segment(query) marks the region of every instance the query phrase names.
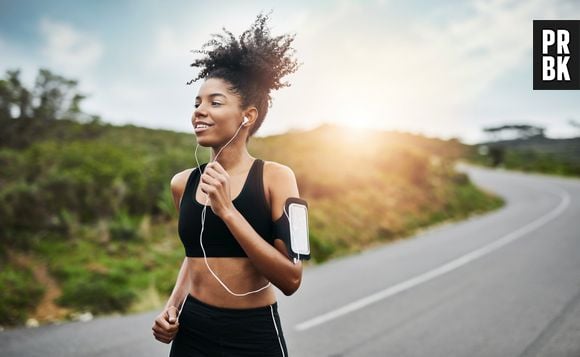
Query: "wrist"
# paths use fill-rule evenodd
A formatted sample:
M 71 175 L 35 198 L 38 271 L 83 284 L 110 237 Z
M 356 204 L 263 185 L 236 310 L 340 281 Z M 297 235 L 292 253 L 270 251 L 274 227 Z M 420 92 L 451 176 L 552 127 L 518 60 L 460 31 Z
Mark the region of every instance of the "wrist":
M 167 301 L 164 308 L 167 309 L 168 309 L 173 306 L 174 307 L 179 308 L 179 301 L 175 301 L 174 299 L 171 299 Z
M 235 220 L 237 215 L 239 212 L 233 205 L 230 209 L 223 213 L 221 218 L 224 222 L 224 223 L 228 224 Z

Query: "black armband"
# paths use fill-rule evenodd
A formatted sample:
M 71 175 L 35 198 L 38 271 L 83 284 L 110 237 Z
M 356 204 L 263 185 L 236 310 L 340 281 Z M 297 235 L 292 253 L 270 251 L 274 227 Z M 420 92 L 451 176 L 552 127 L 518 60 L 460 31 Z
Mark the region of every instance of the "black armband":
M 308 227 L 308 205 L 305 200 L 295 197 L 288 197 L 283 208 L 283 214 L 278 220 L 274 222 L 275 232 L 276 237 L 282 239 L 286 244 L 288 251 L 288 256 L 292 258 L 304 260 L 310 260 L 309 232 Z

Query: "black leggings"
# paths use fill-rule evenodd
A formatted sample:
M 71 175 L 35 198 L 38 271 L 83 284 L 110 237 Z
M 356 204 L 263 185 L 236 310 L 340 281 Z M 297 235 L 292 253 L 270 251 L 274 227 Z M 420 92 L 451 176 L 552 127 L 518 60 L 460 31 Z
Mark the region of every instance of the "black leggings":
M 238 309 L 217 307 L 205 303 L 188 294 L 179 319 L 179 330 L 172 343 L 169 357 L 218 356 L 288 356 L 287 349 L 277 309 L 277 302 L 271 305 L 255 308 Z

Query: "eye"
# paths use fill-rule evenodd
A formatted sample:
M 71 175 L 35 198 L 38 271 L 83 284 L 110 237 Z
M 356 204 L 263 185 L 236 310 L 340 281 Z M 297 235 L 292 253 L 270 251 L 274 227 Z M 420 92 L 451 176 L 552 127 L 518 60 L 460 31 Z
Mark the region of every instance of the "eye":
M 219 106 L 223 104 L 221 102 L 213 101 L 210 103 L 214 106 Z M 198 108 L 200 104 L 201 103 L 195 103 L 194 106 L 196 108 Z

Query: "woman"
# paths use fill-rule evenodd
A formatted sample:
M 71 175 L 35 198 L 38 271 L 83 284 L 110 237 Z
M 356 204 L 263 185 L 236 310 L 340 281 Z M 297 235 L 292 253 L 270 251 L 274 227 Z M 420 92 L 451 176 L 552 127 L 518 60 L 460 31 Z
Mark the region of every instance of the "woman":
M 189 83 L 204 78 L 196 99 L 192 121 L 198 144 L 212 149 L 212 159 L 209 163 L 177 173 L 170 182 L 176 208 L 179 212 L 179 234 L 186 252 L 174 289 L 164 309 L 157 317 L 152 328 L 156 339 L 165 343 L 172 342 L 170 356 L 288 356 L 278 313 L 274 285 L 286 295 L 292 295 L 300 286 L 302 274 L 302 262 L 291 260 L 285 243 L 273 236 L 274 224 L 284 213 L 284 203 L 288 197 L 299 197 L 295 175 L 291 169 L 280 164 L 255 158 L 248 153 L 247 142 L 262 124 L 271 101 L 269 91 L 290 85 L 280 82 L 280 78 L 297 70 L 298 64 L 289 55 L 292 36 L 271 37 L 265 24 L 269 16 L 260 14 L 252 26 L 240 36 L 239 41 L 225 29 L 228 36 L 218 35 L 203 46 L 205 57 L 194 61 L 192 66 L 201 68 L 200 75 Z

